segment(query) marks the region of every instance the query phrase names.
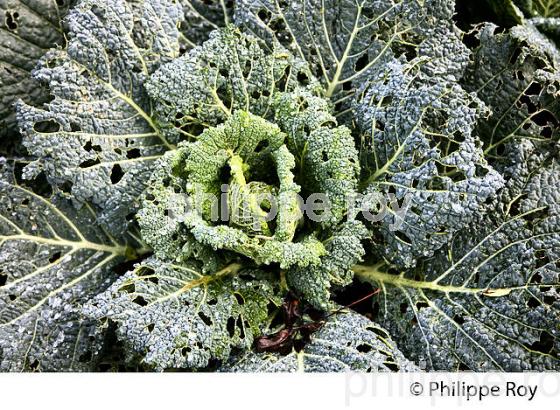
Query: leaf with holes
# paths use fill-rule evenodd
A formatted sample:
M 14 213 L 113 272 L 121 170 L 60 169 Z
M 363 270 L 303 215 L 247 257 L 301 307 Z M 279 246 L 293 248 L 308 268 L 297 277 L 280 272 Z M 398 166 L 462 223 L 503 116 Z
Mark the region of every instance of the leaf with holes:
M 463 90 L 454 78 L 454 67 L 447 71 L 446 59 L 455 55 L 446 53 L 440 64 L 430 63 L 443 75 L 428 79 L 421 67 L 425 61 L 421 58 L 405 65 L 395 60 L 382 69 L 380 76 L 365 85 L 356 103 L 357 119 L 362 132 L 362 170 L 364 174 L 362 209 L 368 210 L 370 226 L 379 228 L 376 244 L 379 254 L 395 264 L 404 267 L 414 266 L 420 258 L 429 257 L 451 239 L 456 232 L 472 223 L 485 201 L 493 197 L 503 184 L 502 177 L 486 162 L 478 139 L 473 131 L 477 120 L 484 108 L 477 98 Z
M 303 0 L 289 1 L 267 0 L 240 0 L 235 2 L 234 19 L 237 24 L 271 43 L 279 43 L 309 64 L 315 76 L 322 81 L 324 97 L 332 97 L 341 108 L 348 108 L 348 101 L 363 82 L 372 76 L 376 67 L 383 64 L 395 55 L 408 54 L 416 55 L 418 44 L 432 36 L 433 32 L 452 26 L 451 17 L 454 12 L 453 3 L 443 0 L 414 1 L 392 0 Z
M 0 138 L 8 143 L 9 134 L 15 134 L 17 129 L 13 104 L 20 98 L 27 102 L 41 103 L 47 100 L 47 94 L 37 81 L 31 77 L 31 72 L 35 67 L 38 61 L 48 49 L 58 46 L 65 46 L 62 24 L 62 19 L 67 12 L 71 0 L 0 0 L 0 96 Z M 3 143 L 0 151 L 5 148 Z
M 245 110 L 268 120 L 274 112 L 272 105 L 278 93 L 286 91 L 292 91 L 299 86 L 316 89 L 317 84 L 305 63 L 295 58 L 282 47 L 275 47 L 272 52 L 266 50 L 264 42 L 252 36 L 247 35 L 232 26 L 212 32 L 208 41 L 184 55 L 163 66 L 152 76 L 147 84 L 147 89 L 153 101 L 158 121 L 171 140 L 184 139 L 196 139 L 204 129 L 221 123 L 231 116 L 236 110 Z
M 179 26 L 181 33 L 180 39 L 182 46 L 185 50 L 190 50 L 208 39 L 210 33 L 214 30 L 225 26 L 231 22 L 233 12 L 234 0 L 177 0 L 183 7 L 185 17 Z
M 500 33 L 497 26 L 486 23 L 472 38 L 475 44 L 473 61 L 469 66 L 463 82 L 467 90 L 475 92 L 488 105 L 492 112 L 488 118 L 481 118 L 476 129 L 485 144 L 485 152 L 490 158 L 499 160 L 505 144 L 519 141 L 527 138 L 545 143 L 560 139 L 560 54 L 555 46 L 529 25 L 515 27 L 504 33 Z
M 361 315 L 354 313 L 339 313 L 328 319 L 321 329 L 311 335 L 311 341 L 300 351 L 295 350 L 284 356 L 274 353 L 257 353 L 249 352 L 234 358 L 231 362 L 222 367 L 220 371 L 249 372 L 342 372 L 347 371 L 374 372 L 400 371 L 402 372 L 419 371 L 418 367 L 404 357 L 395 345 L 387 331 Z
M 110 1 L 84 0 L 69 13 L 68 23 L 70 29 L 67 49 L 50 51 L 42 60 L 41 65 L 33 74 L 36 79 L 47 82 L 54 99 L 43 108 L 36 108 L 20 102 L 18 106 L 18 118 L 24 137 L 24 143 L 30 154 L 38 158 L 25 168 L 25 176 L 30 178 L 44 171 L 49 181 L 63 190 L 70 190 L 78 205 L 88 200 L 101 210 L 99 218 L 113 232 L 122 231 L 126 224 L 126 217 L 134 214 L 138 204 L 137 198 L 143 190 L 156 160 L 166 150 L 173 147 L 163 136 L 152 118 L 151 107 L 143 86 L 145 80 L 161 63 L 178 56 L 179 48 L 177 24 L 181 21 L 182 10 L 170 0 L 146 0 L 132 9 L 124 0 Z
M 415 269 L 398 274 L 382 264 L 372 267 L 357 266 L 355 272 L 360 279 L 381 287 L 383 291 L 376 302 L 380 309 L 378 320 L 389 330 L 405 354 L 426 369 L 435 370 L 512 371 L 560 370 L 560 271 L 557 264 L 560 259 L 560 199 L 558 195 L 560 184 L 560 167 L 556 159 L 541 154 L 529 140 L 511 154 L 513 165 L 505 172 L 509 183 L 491 207 L 495 212 L 478 218 L 475 224 L 457 233 L 451 241 L 432 258 L 426 260 Z
M 117 335 L 131 349 L 142 356 L 145 363 L 157 370 L 172 368 L 202 368 L 208 366 L 210 360 L 226 360 L 233 348 L 248 349 L 267 323 L 269 303 L 277 307 L 282 301 L 277 295 L 278 290 L 267 273 L 245 269 L 235 262 L 209 274 L 202 274 L 200 263 L 192 260 L 180 264 L 164 263 L 152 257 L 144 261 L 117 281 L 103 294 L 92 300 L 85 308 L 85 315 L 106 323 L 110 320 L 118 323 Z
M 103 341 L 103 333 L 98 330 L 93 321 L 82 318 L 81 305 L 108 286 L 114 278 L 113 267 L 135 254 L 135 242 L 128 244 L 121 238 L 115 238 L 103 230 L 94 227 L 95 214 L 87 204 L 77 212 L 69 201 L 56 194 L 49 198 L 40 196 L 28 187 L 15 182 L 10 168 L 3 159 L 0 187 L 0 369 L 6 371 L 41 370 L 45 371 L 92 370 Z

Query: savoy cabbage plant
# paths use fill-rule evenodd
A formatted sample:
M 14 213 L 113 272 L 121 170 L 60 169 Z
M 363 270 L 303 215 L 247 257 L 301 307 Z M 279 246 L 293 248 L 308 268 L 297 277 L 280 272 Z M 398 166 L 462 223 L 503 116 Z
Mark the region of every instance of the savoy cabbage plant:
M 195 370 L 202 371 L 543 371 L 560 369 L 560 22 L 560 12 L 555 1 L 488 0 L 476 11 L 465 1 L 433 0 L 75 0 L 0 0 L 0 9 L 6 16 L 0 32 L 0 370 L 5 371 Z

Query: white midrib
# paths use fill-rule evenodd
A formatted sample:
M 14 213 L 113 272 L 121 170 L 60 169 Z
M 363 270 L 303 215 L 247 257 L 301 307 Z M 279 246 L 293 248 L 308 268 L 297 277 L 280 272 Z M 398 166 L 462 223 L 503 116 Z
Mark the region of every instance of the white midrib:
M 352 269 L 358 278 L 364 281 L 374 284 L 381 283 L 391 285 L 397 287 L 427 290 L 441 292 L 447 294 L 452 293 L 473 294 L 481 294 L 493 297 L 504 296 L 508 294 L 513 290 L 526 288 L 526 286 L 522 286 L 503 288 L 476 288 L 464 286 L 442 285 L 434 281 L 420 281 L 407 278 L 401 275 L 397 275 L 386 273 L 381 271 L 375 266 L 356 265 Z
M 61 247 L 68 247 L 74 250 L 79 249 L 87 249 L 109 253 L 118 256 L 125 256 L 129 247 L 120 245 L 106 245 L 93 242 L 86 239 L 82 239 L 74 241 L 61 238 L 49 238 L 36 236 L 23 233 L 17 233 L 19 234 L 7 235 L 9 236 L 0 235 L 0 243 L 12 240 L 21 240 Z
M 361 12 L 361 7 L 359 7 L 357 11 L 357 15 L 354 22 L 354 26 L 351 33 L 347 44 L 343 54 L 341 58 L 337 63 L 337 68 L 335 73 L 332 79 L 329 83 L 328 88 L 325 95 L 329 98 L 333 95 L 339 83 L 340 78 L 344 67 L 348 58 L 351 49 L 358 30 L 358 24 Z

